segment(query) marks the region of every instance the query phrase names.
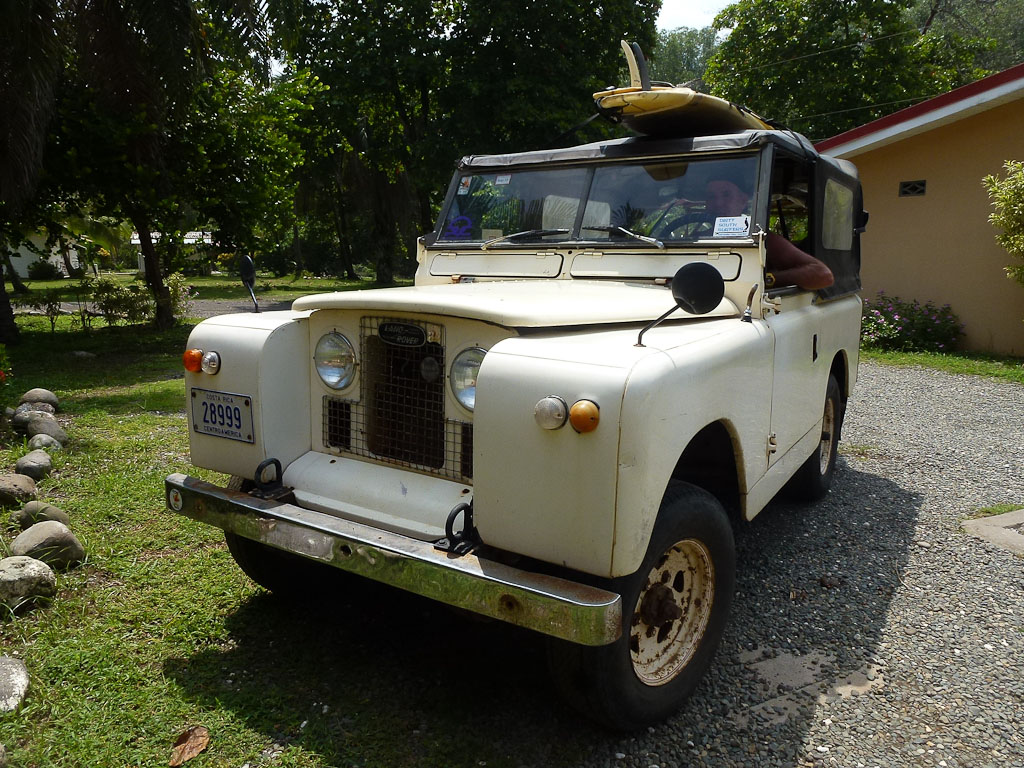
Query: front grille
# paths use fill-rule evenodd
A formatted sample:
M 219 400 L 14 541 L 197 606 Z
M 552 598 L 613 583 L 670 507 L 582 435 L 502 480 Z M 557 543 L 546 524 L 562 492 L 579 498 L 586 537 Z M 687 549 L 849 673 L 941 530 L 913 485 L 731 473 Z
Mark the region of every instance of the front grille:
M 472 478 L 472 424 L 444 418 L 446 364 L 443 326 L 394 318 L 363 317 L 360 330 L 361 390 L 359 401 L 325 396 L 323 406 L 323 443 L 328 448 L 453 479 L 468 481 Z M 383 323 L 388 324 L 390 342 L 381 337 L 379 330 Z

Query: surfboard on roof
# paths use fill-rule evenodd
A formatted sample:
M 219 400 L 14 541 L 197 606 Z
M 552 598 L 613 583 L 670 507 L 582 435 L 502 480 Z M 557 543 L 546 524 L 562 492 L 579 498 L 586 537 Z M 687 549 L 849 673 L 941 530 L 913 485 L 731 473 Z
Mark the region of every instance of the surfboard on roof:
M 596 92 L 593 96 L 598 111 L 604 116 L 641 134 L 664 137 L 688 137 L 732 133 L 745 130 L 761 130 L 773 128 L 768 122 L 750 110 L 718 97 L 702 93 L 685 86 L 674 86 L 651 83 L 643 55 L 638 45 L 622 41 L 621 45 L 626 56 L 630 74 L 631 86 Z

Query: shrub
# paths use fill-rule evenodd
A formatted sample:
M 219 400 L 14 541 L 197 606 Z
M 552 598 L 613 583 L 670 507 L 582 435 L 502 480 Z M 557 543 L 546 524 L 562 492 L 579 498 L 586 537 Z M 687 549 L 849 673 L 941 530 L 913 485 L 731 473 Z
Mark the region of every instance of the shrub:
M 55 280 L 63 278 L 63 274 L 59 268 L 45 259 L 40 259 L 28 265 L 27 272 L 29 279 L 34 280 Z
M 170 295 L 173 314 L 177 318 L 187 317 L 191 312 L 196 293 L 194 287 L 186 282 L 185 276 L 180 271 L 167 276 L 166 282 Z
M 997 242 L 1010 254 L 1020 260 L 1024 260 L 1024 162 L 1016 161 L 1006 161 L 1003 166 L 1006 173 L 1005 179 L 990 174 L 983 179 L 983 183 L 990 197 L 994 211 L 989 217 L 989 221 L 1000 231 L 996 236 Z M 1024 284 L 1024 264 L 1007 265 L 1006 272 L 1012 278 Z
M 36 293 L 32 294 L 26 303 L 33 308 L 43 312 L 48 319 L 51 325 L 51 333 L 55 332 L 56 323 L 62 311 L 62 304 L 63 298 L 61 290 L 56 288 L 52 288 Z
M 902 351 L 952 352 L 955 348 L 963 331 L 963 325 L 948 304 L 938 308 L 931 300 L 922 305 L 916 300 L 908 302 L 886 295 L 880 291 L 876 300 L 864 302 L 861 333 L 863 345 L 867 348 Z
M 92 301 L 109 325 L 116 325 L 120 320 L 131 324 L 138 324 L 144 322 L 152 312 L 152 302 L 145 288 L 138 285 L 125 285 L 108 278 L 99 278 L 93 283 L 92 294 Z

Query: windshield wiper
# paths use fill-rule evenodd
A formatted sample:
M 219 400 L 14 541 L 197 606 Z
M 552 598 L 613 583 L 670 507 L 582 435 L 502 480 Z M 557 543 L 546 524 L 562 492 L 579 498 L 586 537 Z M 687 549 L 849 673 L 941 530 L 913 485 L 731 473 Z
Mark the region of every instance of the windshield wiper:
M 621 226 L 585 226 L 581 229 L 612 233 L 619 232 L 643 242 L 651 244 L 661 249 L 665 248 L 664 243 L 660 240 L 633 232 Z
M 491 245 L 501 242 L 508 241 L 522 237 L 531 236 L 535 236 L 539 237 L 558 234 L 567 234 L 571 231 L 568 229 L 533 229 L 522 231 L 501 236 L 484 241 L 481 245 L 481 250 L 485 250 Z

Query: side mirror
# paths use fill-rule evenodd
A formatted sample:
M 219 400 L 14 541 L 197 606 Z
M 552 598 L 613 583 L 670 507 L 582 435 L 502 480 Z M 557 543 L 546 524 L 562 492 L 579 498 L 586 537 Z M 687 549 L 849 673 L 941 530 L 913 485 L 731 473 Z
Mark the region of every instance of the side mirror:
M 254 292 L 256 273 L 254 261 L 248 254 L 241 256 L 239 260 L 239 271 L 241 279 L 251 296 L 254 306 L 254 312 L 260 312 L 259 307 Z
M 855 234 L 860 234 L 866 231 L 867 224 L 869 219 L 869 212 L 861 210 L 859 214 L 856 217 L 855 226 L 854 230 Z
M 640 332 L 635 346 L 643 347 L 642 339 L 645 333 L 658 325 L 679 308 L 693 315 L 703 315 L 715 309 L 723 299 L 725 290 L 724 280 L 718 270 L 706 262 L 691 262 L 679 268 L 672 279 L 671 289 L 676 305 L 643 328 Z
M 693 262 L 684 265 L 675 273 L 671 285 L 672 295 L 677 305 L 690 314 L 703 315 L 715 309 L 723 299 L 725 290 L 724 279 L 716 268 L 706 262 Z

